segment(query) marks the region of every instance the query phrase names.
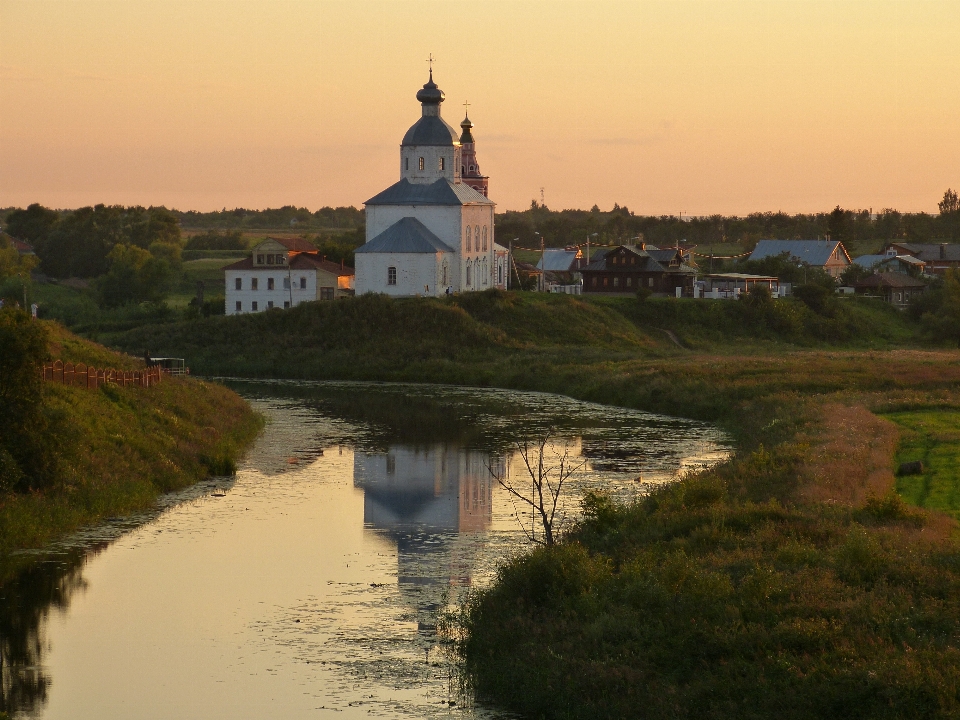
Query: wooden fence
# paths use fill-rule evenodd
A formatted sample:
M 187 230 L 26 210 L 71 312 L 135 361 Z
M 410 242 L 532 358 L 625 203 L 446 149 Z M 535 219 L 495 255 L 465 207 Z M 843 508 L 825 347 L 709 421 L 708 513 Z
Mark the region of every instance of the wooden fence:
M 121 371 L 110 368 L 100 369 L 81 363 L 75 365 L 58 360 L 51 363 L 44 363 L 42 367 L 42 376 L 45 381 L 68 385 L 84 387 L 95 389 L 106 383 L 127 386 L 149 387 L 160 383 L 163 375 L 163 370 L 158 366 L 149 367 L 143 370 L 127 371 Z

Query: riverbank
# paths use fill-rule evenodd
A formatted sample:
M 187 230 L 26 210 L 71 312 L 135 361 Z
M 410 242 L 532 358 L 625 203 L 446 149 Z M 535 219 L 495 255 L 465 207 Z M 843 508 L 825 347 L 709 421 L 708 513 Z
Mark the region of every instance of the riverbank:
M 671 485 L 632 507 L 615 507 L 599 497 L 588 502 L 588 519 L 556 549 L 535 551 L 504 568 L 495 586 L 474 596 L 461 617 L 466 663 L 479 694 L 535 717 L 586 718 L 653 717 L 950 717 L 960 713 L 960 551 L 952 518 L 908 507 L 896 493 L 893 469 L 902 431 L 883 415 L 907 411 L 933 413 L 960 407 L 960 352 L 922 348 L 902 317 L 878 306 L 851 304 L 825 320 L 794 304 L 777 311 L 728 303 L 667 306 L 489 295 L 445 301 L 397 302 L 372 298 L 284 313 L 175 326 L 118 339 L 123 344 L 196 349 L 207 372 L 303 377 L 408 380 L 497 386 L 559 393 L 582 399 L 717 422 L 735 437 L 739 450 L 729 462 Z M 203 337 L 221 350 L 248 347 L 237 355 L 203 350 Z M 678 337 L 679 348 L 662 331 Z
M 187 486 L 212 474 L 230 473 L 236 460 L 259 432 L 263 422 L 238 395 L 218 384 L 191 378 L 169 378 L 151 388 L 106 385 L 96 390 L 50 383 L 43 384 L 41 400 L 44 417 L 49 418 L 49 436 L 43 439 L 49 452 L 57 455 L 59 472 L 53 486 L 30 492 L 9 492 L 0 499 L 0 581 L 22 564 L 24 557 L 13 551 L 41 547 L 71 531 L 111 516 L 128 514 L 152 505 L 159 494 Z M 49 322 L 49 355 L 61 360 L 132 370 L 139 361 L 77 337 Z

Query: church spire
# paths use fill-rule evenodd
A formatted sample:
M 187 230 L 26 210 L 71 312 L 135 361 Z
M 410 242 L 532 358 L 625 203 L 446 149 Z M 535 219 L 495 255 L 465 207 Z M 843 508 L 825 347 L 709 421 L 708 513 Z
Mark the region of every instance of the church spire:
M 470 103 L 465 102 L 465 118 L 460 124 L 462 131 L 460 138 L 461 150 L 461 181 L 485 196 L 488 194 L 488 177 L 481 174 L 475 151 L 475 142 L 472 132 L 474 126 L 467 112 Z

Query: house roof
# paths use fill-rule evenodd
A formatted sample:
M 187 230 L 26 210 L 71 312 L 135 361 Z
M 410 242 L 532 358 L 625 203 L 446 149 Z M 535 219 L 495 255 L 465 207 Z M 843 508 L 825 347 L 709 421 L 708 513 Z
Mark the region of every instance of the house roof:
M 927 284 L 922 280 L 910 277 L 901 273 L 887 272 L 882 273 L 877 273 L 861 280 L 853 284 L 854 288 L 878 288 L 882 287 L 897 288 L 905 288 L 922 287 Z
M 868 269 L 875 267 L 875 266 L 895 261 L 904 263 L 919 268 L 925 265 L 924 261 L 918 258 L 908 255 L 864 255 L 854 259 L 854 263 Z
M 248 257 L 224 267 L 223 270 L 235 270 L 282 271 L 288 267 L 294 270 L 301 270 L 320 269 L 337 276 L 351 276 L 355 274 L 354 268 L 321 258 L 314 250 L 313 254 L 303 253 L 293 256 L 288 266 L 283 265 L 265 266 L 254 266 L 252 257 Z
M 683 263 L 678 266 L 671 266 L 660 263 L 655 259 L 650 252 L 635 245 L 622 245 L 602 252 L 594 253 L 590 264 L 580 270 L 583 272 L 650 272 L 673 273 L 696 273 L 697 269 L 689 264 Z M 628 268 L 606 268 L 606 257 L 620 248 L 622 248 L 640 258 L 642 262 Z M 674 249 L 669 255 L 670 260 L 677 253 Z
M 495 205 L 495 203 L 464 183 L 455 183 L 443 178 L 429 184 L 414 184 L 404 178 L 380 193 L 366 201 L 365 205 L 461 205 L 476 204 Z
M 302 237 L 296 237 L 290 238 L 268 237 L 267 240 L 271 240 L 282 245 L 290 251 L 299 252 L 316 252 L 317 248 Z
M 892 247 L 900 248 L 926 262 L 947 261 L 957 262 L 960 261 L 960 244 L 946 243 L 942 244 L 926 243 L 891 243 Z M 941 248 L 945 256 L 941 258 Z
M 17 250 L 20 255 L 30 255 L 35 254 L 33 246 L 23 241 L 19 240 L 5 232 L 0 231 L 0 236 L 8 241 L 13 248 Z
M 355 253 L 418 253 L 455 252 L 453 248 L 446 244 L 417 219 L 412 217 L 405 217 L 395 223 L 362 246 L 356 249 Z
M 554 249 L 546 249 L 543 253 L 543 258 L 537 264 L 537 268 L 549 272 L 569 272 L 574 269 L 577 259 L 578 250 Z
M 873 254 L 871 255 L 863 255 L 853 259 L 854 263 L 865 268 L 869 269 L 891 256 L 883 255 Z
M 812 266 L 823 266 L 829 261 L 833 253 L 838 247 L 847 261 L 851 262 L 850 257 L 840 241 L 824 240 L 760 240 L 755 249 L 748 259 L 752 261 L 766 258 L 779 256 L 785 253 L 791 257 Z

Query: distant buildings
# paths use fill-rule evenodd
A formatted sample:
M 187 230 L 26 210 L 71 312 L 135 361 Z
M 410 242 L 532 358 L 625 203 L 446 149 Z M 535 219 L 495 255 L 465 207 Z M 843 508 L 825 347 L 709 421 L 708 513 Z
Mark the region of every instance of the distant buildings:
M 593 258 L 591 262 L 580 270 L 583 277 L 583 293 L 634 293 L 643 287 L 653 293 L 676 295 L 678 287 L 682 295 L 692 295 L 697 270 L 688 249 L 682 248 L 671 250 L 647 250 L 644 245 L 621 245 Z M 653 256 L 652 252 L 658 253 L 659 260 Z
M 929 274 L 942 275 L 947 269 L 960 267 L 960 244 L 941 243 L 937 244 L 925 243 L 894 242 L 887 246 L 887 253 L 902 256 L 908 256 L 920 261 L 924 264 L 924 271 Z
M 829 240 L 760 240 L 748 259 L 751 261 L 760 260 L 770 257 L 786 256 L 799 264 L 805 264 L 811 267 L 818 267 L 822 269 L 834 278 L 838 278 L 842 273 L 852 262 L 851 258 L 841 242 Z
M 431 69 L 429 80 L 416 95 L 422 106 L 422 116 L 405 134 L 401 143 L 400 180 L 366 202 L 366 243 L 356 250 L 356 293 L 378 292 L 394 296 L 440 296 L 448 292 L 480 291 L 505 284 L 507 271 L 506 251 L 494 243 L 494 202 L 488 199 L 488 178 L 480 174 L 470 119 L 465 117 L 460 135 L 440 117 L 444 94 L 433 81 Z
M 329 261 L 320 255 L 315 247 L 301 238 L 269 238 L 252 249 L 250 257 L 225 267 L 225 313 L 229 315 L 263 311 L 274 308 L 290 308 L 307 301 L 330 300 L 347 295 L 353 294 L 354 270 L 346 265 Z

